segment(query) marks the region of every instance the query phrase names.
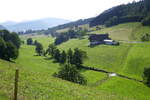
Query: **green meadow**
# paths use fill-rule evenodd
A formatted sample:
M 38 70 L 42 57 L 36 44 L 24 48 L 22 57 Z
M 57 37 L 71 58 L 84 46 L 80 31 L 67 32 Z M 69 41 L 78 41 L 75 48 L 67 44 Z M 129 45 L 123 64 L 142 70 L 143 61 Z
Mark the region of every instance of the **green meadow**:
M 53 77 L 53 73 L 57 72 L 60 67 L 61 67 L 58 63 L 54 63 L 50 57 L 36 56 L 35 47 L 24 44 L 25 45 L 21 45 L 19 58 L 14 61 L 15 63 L 0 60 L 0 100 L 8 100 L 12 99 L 13 95 L 14 81 L 14 77 L 15 69 L 18 68 L 20 72 L 19 83 L 19 100 L 149 100 L 150 96 L 150 88 L 141 83 L 135 81 L 122 78 L 116 76 L 114 77 L 109 77 L 105 82 L 100 82 L 108 76 L 104 73 L 96 72 L 95 71 L 81 70 L 81 72 L 87 80 L 87 85 L 85 86 L 80 85 Z M 142 74 L 145 67 L 150 67 L 150 43 L 127 43 L 121 42 L 120 46 L 116 46 L 100 45 L 92 48 L 88 47 L 89 42 L 88 37 L 84 37 L 84 39 L 72 39 L 58 46 L 59 49 L 63 50 L 67 50 L 70 48 L 74 49 L 75 48 L 79 48 L 87 52 L 88 57 L 84 62 L 85 66 L 93 67 L 122 74 L 137 79 L 142 80 Z M 126 41 L 133 40 L 139 41 L 141 34 L 146 32 L 150 32 L 149 27 L 141 27 L 139 23 L 125 23 L 127 24 L 122 24 L 109 28 L 105 28 L 99 31 L 95 31 L 94 33 L 104 33 L 108 32 L 113 39 Z M 45 50 L 49 44 L 54 42 L 54 38 L 47 36 L 41 35 L 43 36 L 37 36 L 27 35 L 25 36 L 21 36 L 21 39 L 25 41 L 29 37 L 42 43 Z M 138 29 L 139 31 L 135 30 Z

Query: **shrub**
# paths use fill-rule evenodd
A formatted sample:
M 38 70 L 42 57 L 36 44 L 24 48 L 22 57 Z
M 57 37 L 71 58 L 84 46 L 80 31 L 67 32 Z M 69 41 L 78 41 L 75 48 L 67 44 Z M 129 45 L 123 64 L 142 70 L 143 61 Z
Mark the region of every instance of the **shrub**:
M 85 85 L 87 82 L 77 69 L 76 66 L 69 64 L 65 64 L 67 65 L 62 66 L 57 74 L 56 72 L 54 76 L 61 78 L 61 79 L 70 81 L 76 83 L 80 84 Z
M 43 47 L 41 43 L 37 43 L 36 46 L 35 50 L 38 55 L 41 56 L 43 53 Z
M 142 42 L 146 41 L 150 41 L 150 34 L 145 34 L 141 36 L 141 41 L 144 41 Z
M 10 61 L 12 59 L 16 59 L 17 58 L 19 54 L 19 49 L 18 51 L 19 47 L 20 49 L 21 41 L 19 37 L 16 33 L 12 32 L 14 33 L 10 33 L 9 31 L 5 30 L 1 30 L 0 33 L 0 58 L 6 60 Z
M 46 54 L 51 55 L 53 58 L 54 56 L 54 54 L 57 48 L 54 44 L 50 44 L 48 47 L 47 51 L 46 49 Z
M 150 68 L 145 68 L 144 71 L 143 76 L 143 80 L 146 85 L 150 87 Z
M 10 61 L 10 59 L 16 59 L 18 57 L 19 53 L 19 52 L 15 45 L 11 42 L 6 42 L 6 46 L 4 59 Z
M 32 45 L 33 43 L 33 42 L 32 38 L 28 38 L 27 41 L 27 45 Z
M 67 55 L 65 51 L 62 51 L 61 55 L 60 53 L 60 61 L 58 61 L 62 64 L 64 64 L 65 63 L 67 59 Z
M 150 24 L 150 16 L 147 17 L 142 20 L 142 25 L 145 26 L 149 26 Z
M 2 58 L 3 60 L 5 51 L 6 47 L 6 44 L 4 40 L 2 40 L 4 39 L 0 37 L 0 58 Z

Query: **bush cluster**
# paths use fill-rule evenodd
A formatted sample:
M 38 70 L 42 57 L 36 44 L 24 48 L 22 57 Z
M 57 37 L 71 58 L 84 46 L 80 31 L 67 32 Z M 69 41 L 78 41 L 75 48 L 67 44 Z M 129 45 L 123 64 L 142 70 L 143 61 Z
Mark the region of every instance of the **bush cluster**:
M 21 41 L 19 37 L 16 33 L 12 32 L 12 33 L 6 30 L 1 30 L 0 33 L 0 58 L 6 60 L 10 61 L 12 59 L 16 59 L 17 58 L 19 54 L 19 49 L 18 51 L 19 47 L 20 49 Z

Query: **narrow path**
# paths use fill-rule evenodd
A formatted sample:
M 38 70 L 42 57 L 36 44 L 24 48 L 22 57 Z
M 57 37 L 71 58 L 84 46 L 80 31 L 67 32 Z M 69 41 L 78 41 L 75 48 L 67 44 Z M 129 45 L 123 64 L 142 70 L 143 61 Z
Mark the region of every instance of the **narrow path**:
M 88 70 L 98 71 L 96 72 L 101 72 L 109 74 L 115 73 L 114 72 L 110 72 L 105 70 L 96 68 L 84 66 L 81 67 Z M 139 82 L 143 82 L 144 81 L 133 78 L 123 75 L 116 73 L 115 72 L 116 75 L 116 76 L 127 79 L 132 80 Z

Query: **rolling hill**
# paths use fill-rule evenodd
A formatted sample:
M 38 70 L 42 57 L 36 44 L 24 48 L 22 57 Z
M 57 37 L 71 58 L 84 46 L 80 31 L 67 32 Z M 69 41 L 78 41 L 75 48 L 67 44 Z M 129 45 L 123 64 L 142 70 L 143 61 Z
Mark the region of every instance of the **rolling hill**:
M 145 16 L 147 12 L 143 10 L 146 8 L 144 8 L 144 4 L 143 0 L 142 0 L 138 2 L 128 3 L 130 4 L 124 4 L 113 7 L 105 11 L 96 17 L 90 22 L 90 26 L 92 27 L 98 25 L 104 25 L 107 21 L 112 20 L 112 17 L 115 17 L 116 18 L 116 22 L 114 24 L 124 23 L 129 22 L 140 22 Z
M 67 100 L 65 99 L 74 100 L 133 100 L 149 100 L 150 96 L 149 94 L 150 88 L 146 86 L 142 83 L 118 77 L 111 77 L 104 82 L 100 83 L 100 81 L 104 79 L 107 75 L 103 73 L 99 72 L 92 71 L 86 70 L 81 70 L 81 72 L 86 78 L 88 82 L 87 86 L 83 86 L 66 81 L 56 78 L 52 76 L 54 72 L 57 72 L 60 67 L 58 63 L 54 63 L 51 59 L 39 56 L 35 56 L 34 46 L 30 46 L 23 44 L 20 50 L 20 55 L 18 59 L 13 63 L 1 60 L 0 61 L 0 75 L 1 79 L 0 86 L 0 98 L 4 98 L 4 100 L 7 100 L 11 98 L 13 94 L 13 85 L 14 69 L 19 67 L 20 71 L 19 92 L 19 98 L 22 100 L 29 100 L 27 99 L 36 100 L 46 99 L 59 100 Z M 116 46 L 100 45 L 92 48 L 88 47 L 88 37 L 84 37 L 84 39 L 72 39 L 58 46 L 58 48 L 62 50 L 66 50 L 70 48 L 79 48 L 87 52 L 88 58 L 84 61 L 84 65 L 96 68 L 104 69 L 110 71 L 122 74 L 137 79 L 142 80 L 142 74 L 144 68 L 150 65 L 149 58 L 150 60 L 150 52 L 149 54 L 150 47 L 149 42 L 143 43 L 131 43 L 121 42 L 120 46 Z M 109 32 L 111 37 L 118 40 L 124 40 L 129 41 L 130 39 L 129 37 L 134 35 L 138 37 L 144 32 L 150 32 L 149 27 L 144 27 L 139 23 L 126 23 L 124 24 L 120 24 L 116 26 L 109 28 L 105 28 L 101 30 L 94 32 Z M 43 36 L 34 35 L 36 36 L 28 35 L 21 35 L 22 40 L 25 40 L 30 37 L 38 41 L 43 44 L 44 48 L 46 49 L 50 43 L 53 43 L 55 38 L 50 37 L 42 35 Z M 127 31 L 128 29 L 133 31 Z M 135 28 L 140 27 L 141 28 Z M 121 39 L 120 38 L 123 35 Z
M 132 100 L 132 97 L 128 97 L 122 96 L 101 90 L 96 88 L 97 87 L 84 86 L 80 85 L 53 77 L 53 73 L 58 71 L 59 65 L 51 60 L 46 59 L 45 57 L 35 56 L 34 57 L 35 51 L 34 52 L 35 47 L 33 46 L 22 45 L 21 49 L 20 50 L 20 54 L 19 58 L 15 61 L 16 63 L 7 62 L 7 61 L 0 60 L 0 76 L 1 80 L 0 85 L 0 99 L 7 100 L 11 99 L 13 94 L 13 84 L 14 74 L 15 68 L 19 68 L 20 72 L 19 85 L 19 93 L 18 95 L 19 99 L 24 100 L 29 100 L 27 99 L 34 100 L 39 100 L 43 99 L 47 100 L 51 99 L 52 100 L 91 100 L 111 100 L 117 100 L 115 99 L 124 100 Z M 105 74 L 91 71 L 83 71 L 82 74 L 84 74 L 89 81 L 89 85 L 94 83 L 104 77 L 105 77 Z M 31 37 L 41 42 L 44 45 L 45 49 L 48 45 L 48 44 L 53 42 L 53 38 L 44 36 L 34 36 L 36 37 Z M 96 78 L 93 78 L 97 76 L 100 76 Z
M 45 29 L 56 26 L 62 24 L 64 24 L 69 22 L 71 21 L 67 20 L 56 18 L 45 18 L 43 19 L 35 20 L 22 22 L 18 23 L 16 23 L 12 22 L 14 23 L 10 22 L 2 23 L 2 25 L 4 25 L 8 30 L 13 31 L 17 31 L 15 32 L 29 30 L 31 29 L 34 30 L 38 30 Z

